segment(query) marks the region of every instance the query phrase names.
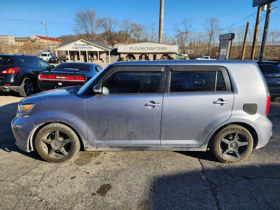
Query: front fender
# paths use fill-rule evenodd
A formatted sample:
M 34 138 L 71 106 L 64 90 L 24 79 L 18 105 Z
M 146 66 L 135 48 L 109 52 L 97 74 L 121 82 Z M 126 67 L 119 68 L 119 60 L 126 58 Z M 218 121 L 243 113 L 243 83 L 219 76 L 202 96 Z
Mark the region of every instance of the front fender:
M 39 113 L 35 115 L 32 115 L 31 120 L 35 127 L 33 131 L 31 136 L 35 136 L 34 135 L 38 130 L 39 129 L 46 125 L 50 123 L 61 123 L 66 125 L 73 129 L 81 140 L 85 148 L 89 147 L 87 140 L 86 128 L 87 126 L 85 121 L 83 117 L 82 118 L 68 112 L 47 111 L 45 112 Z M 32 149 L 32 142 L 30 142 L 31 147 Z

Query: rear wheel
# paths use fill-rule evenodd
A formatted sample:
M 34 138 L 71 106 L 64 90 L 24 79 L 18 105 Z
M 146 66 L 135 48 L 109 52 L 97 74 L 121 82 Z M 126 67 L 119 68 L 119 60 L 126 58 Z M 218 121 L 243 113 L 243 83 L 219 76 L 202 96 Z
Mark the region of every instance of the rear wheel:
M 29 78 L 25 78 L 22 83 L 20 87 L 19 95 L 22 97 L 30 96 L 31 95 L 35 93 L 35 85 L 34 81 L 31 81 L 33 80 Z
M 247 129 L 241 126 L 237 125 L 229 125 L 217 133 L 217 134 L 214 139 L 210 144 L 210 149 L 216 158 L 222 162 L 227 162 L 229 163 L 241 161 L 249 156 L 253 148 L 253 144 L 254 144 L 252 135 L 251 134 Z
M 74 159 L 77 155 L 80 149 L 80 144 L 79 139 L 75 132 L 70 128 L 64 124 L 56 123 L 52 123 L 42 128 L 40 131 L 39 131 L 35 140 L 35 146 L 36 150 L 41 157 L 45 160 L 49 162 L 59 163 L 60 162 L 65 162 L 69 160 Z

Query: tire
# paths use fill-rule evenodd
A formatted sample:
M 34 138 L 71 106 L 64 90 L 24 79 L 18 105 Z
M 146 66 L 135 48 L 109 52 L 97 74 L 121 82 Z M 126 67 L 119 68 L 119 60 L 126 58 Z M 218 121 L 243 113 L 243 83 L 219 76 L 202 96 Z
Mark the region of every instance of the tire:
M 217 133 L 213 140 L 210 144 L 210 149 L 214 156 L 220 161 L 226 163 L 231 163 L 238 162 L 248 157 L 252 151 L 254 143 L 253 138 L 250 132 L 245 128 L 241 126 L 237 125 L 229 125 Z
M 35 83 L 31 80 L 33 79 L 27 78 L 25 78 L 22 83 L 20 87 L 19 95 L 22 97 L 26 97 L 31 95 L 35 93 L 35 88 L 36 90 Z
M 78 137 L 74 131 L 66 125 L 59 123 L 51 123 L 40 130 L 37 135 L 35 141 L 35 148 L 38 154 L 45 160 L 49 162 L 57 163 L 64 162 L 71 160 L 75 158 L 79 152 L 80 148 L 80 142 Z

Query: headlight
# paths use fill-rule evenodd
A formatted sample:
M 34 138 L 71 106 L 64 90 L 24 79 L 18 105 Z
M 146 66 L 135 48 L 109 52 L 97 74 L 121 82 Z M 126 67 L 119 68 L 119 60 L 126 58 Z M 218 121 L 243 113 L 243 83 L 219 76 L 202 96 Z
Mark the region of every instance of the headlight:
M 29 113 L 32 109 L 34 105 L 35 104 L 19 104 L 18 107 L 18 112 L 21 113 Z

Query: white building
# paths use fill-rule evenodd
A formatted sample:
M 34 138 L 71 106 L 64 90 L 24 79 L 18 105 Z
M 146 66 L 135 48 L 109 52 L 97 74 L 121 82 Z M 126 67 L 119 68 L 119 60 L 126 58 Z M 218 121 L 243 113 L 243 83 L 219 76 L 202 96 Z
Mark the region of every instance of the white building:
M 64 41 L 59 47 L 55 49 L 56 56 L 60 55 L 66 55 L 67 61 L 84 62 L 106 62 L 106 54 L 108 51 L 109 57 L 108 63 L 109 62 L 110 64 L 110 48 L 105 41 L 89 41 L 81 39 L 80 40 L 72 41 Z

